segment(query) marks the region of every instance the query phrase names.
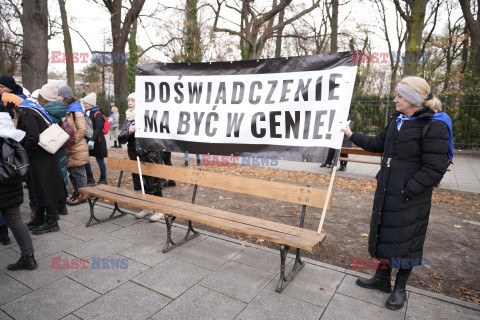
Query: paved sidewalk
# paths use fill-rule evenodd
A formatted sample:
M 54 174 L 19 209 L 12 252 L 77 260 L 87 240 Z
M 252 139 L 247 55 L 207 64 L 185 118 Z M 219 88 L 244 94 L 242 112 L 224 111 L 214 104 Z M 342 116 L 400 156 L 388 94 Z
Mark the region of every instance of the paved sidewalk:
M 354 283 L 358 273 L 331 265 L 306 259 L 307 265 L 281 295 L 274 291 L 278 279 L 279 255 L 273 250 L 205 232 L 195 239 L 165 254 L 161 253 L 165 238 L 165 224 L 135 219 L 131 214 L 90 228 L 83 227 L 89 215 L 88 205 L 69 208 L 69 215 L 60 217 L 61 232 L 33 237 L 39 268 L 33 271 L 8 272 L 5 266 L 19 258 L 19 247 L 15 244 L 0 247 L 0 319 L 126 319 L 350 319 L 353 315 L 357 319 L 480 319 L 480 306 L 414 288 L 408 288 L 408 302 L 400 311 L 390 311 L 383 306 L 389 294 L 358 288 Z M 52 259 L 76 259 L 114 259 L 86 265 L 88 269 L 77 269 L 79 265 L 72 265 L 73 269 L 52 269 Z M 185 227 L 173 227 L 174 238 L 179 239 L 184 235 Z M 111 208 L 101 204 L 98 210 L 100 216 L 105 217 L 111 212 Z M 29 210 L 26 201 L 21 208 L 24 219 L 28 218 Z

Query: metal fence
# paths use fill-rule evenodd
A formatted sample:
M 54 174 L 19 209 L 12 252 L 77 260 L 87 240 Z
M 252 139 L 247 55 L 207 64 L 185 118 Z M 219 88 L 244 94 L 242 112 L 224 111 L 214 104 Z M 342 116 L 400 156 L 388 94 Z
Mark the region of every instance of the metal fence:
M 443 110 L 452 118 L 455 149 L 474 150 L 480 150 L 480 95 L 458 97 L 454 94 L 439 96 L 443 104 Z M 350 110 L 350 118 L 355 124 L 354 130 L 370 135 L 378 135 L 387 123 L 389 114 L 395 111 L 394 97 L 382 97 L 374 95 L 353 95 Z M 110 114 L 109 101 L 115 101 L 120 113 L 120 122 L 122 125 L 125 118 L 125 112 L 128 107 L 126 96 L 114 99 L 113 97 L 104 96 L 97 99 L 97 104 L 105 114 Z
M 453 123 L 453 134 L 455 149 L 474 150 L 480 150 L 480 96 L 466 96 L 459 98 L 454 95 L 447 95 L 439 97 L 443 104 L 443 111 L 447 113 L 451 118 Z M 364 95 L 357 95 L 352 98 L 350 113 L 350 118 L 355 124 L 354 130 L 362 132 L 369 135 L 378 135 L 387 123 L 389 114 L 395 111 L 395 104 L 392 97 L 384 97 Z

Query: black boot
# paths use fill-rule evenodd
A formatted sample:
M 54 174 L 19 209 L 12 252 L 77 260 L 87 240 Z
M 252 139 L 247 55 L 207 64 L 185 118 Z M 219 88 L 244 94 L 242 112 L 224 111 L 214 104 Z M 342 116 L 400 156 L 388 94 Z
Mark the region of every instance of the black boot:
M 95 180 L 93 176 L 93 173 L 91 172 L 89 173 L 87 173 L 87 184 L 91 186 L 94 186 L 95 184 Z
M 377 289 L 383 292 L 390 293 L 391 291 L 391 283 L 390 279 L 391 275 L 391 268 L 385 269 L 377 268 L 375 276 L 369 279 L 365 278 L 359 278 L 356 280 L 356 284 L 361 287 L 371 289 Z
M 340 171 L 346 171 L 346 165 L 342 164 L 341 163 L 339 170 Z
M 106 175 L 101 175 L 100 178 L 96 184 L 97 185 L 103 184 L 107 185 L 107 182 Z
M 118 144 L 117 148 L 121 149 L 122 147 L 119 141 L 118 140 Z
M 386 306 L 388 309 L 395 310 L 401 309 L 403 307 L 406 300 L 406 285 L 408 278 L 408 276 L 404 276 L 397 274 L 396 280 L 395 283 L 393 290 L 388 299 L 386 303 Z
M 34 228 L 32 232 L 33 235 L 37 235 L 44 234 L 50 232 L 56 232 L 60 230 L 60 229 L 57 222 L 54 218 L 48 220 L 41 225 Z
M 2 225 L 4 226 L 0 226 L 0 242 L 4 245 L 8 245 L 12 242 L 11 241 L 8 235 L 8 229 L 7 225 Z
M 183 165 L 181 166 L 188 166 L 188 161 L 185 161 Z
M 37 263 L 34 257 L 34 253 L 29 255 L 22 255 L 18 261 L 16 263 L 8 265 L 7 268 L 9 271 L 26 270 L 33 270 L 37 268 Z
M 66 201 L 65 203 L 59 203 L 58 210 L 58 214 L 61 215 L 68 215 L 68 211 L 66 205 L 67 205 Z
M 197 159 L 197 166 L 200 166 L 201 164 L 201 160 L 199 159 Z
M 42 225 L 45 221 L 44 214 L 44 210 L 38 208 L 33 218 L 27 223 L 26 224 L 29 230 L 33 230 L 34 228 Z
M 114 141 L 114 145 L 113 148 L 117 148 L 117 141 Z

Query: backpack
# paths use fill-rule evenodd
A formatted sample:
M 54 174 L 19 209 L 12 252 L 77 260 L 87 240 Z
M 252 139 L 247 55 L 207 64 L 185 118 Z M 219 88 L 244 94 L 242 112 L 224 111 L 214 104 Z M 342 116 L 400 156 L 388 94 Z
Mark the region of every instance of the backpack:
M 94 115 L 94 119 L 99 112 L 103 117 L 104 119 L 103 129 L 103 133 L 104 135 L 108 133 L 110 129 L 111 125 L 107 118 L 100 111 L 96 111 Z
M 23 179 L 27 173 L 29 169 L 29 159 L 26 151 L 20 143 L 10 138 L 2 138 L 4 143 L 1 143 L 0 166 L 0 183 L 5 184 L 11 184 L 20 183 Z
M 85 138 L 90 140 L 93 136 L 93 124 L 90 118 L 90 117 L 85 114 L 85 118 L 86 126 L 87 129 L 85 134 Z

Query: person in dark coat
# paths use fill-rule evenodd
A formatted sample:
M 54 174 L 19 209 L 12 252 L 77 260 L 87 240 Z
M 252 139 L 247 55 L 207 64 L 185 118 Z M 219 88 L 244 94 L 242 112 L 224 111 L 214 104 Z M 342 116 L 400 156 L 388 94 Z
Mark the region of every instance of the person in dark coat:
M 100 170 L 100 177 L 97 184 L 107 184 L 106 171 L 106 167 L 104 159 L 108 157 L 108 153 L 106 141 L 103 130 L 105 119 L 104 115 L 101 112 L 96 105 L 96 100 L 97 98 L 95 93 L 89 93 L 83 100 L 87 116 L 89 117 L 93 125 L 93 137 L 87 142 L 90 156 L 95 157 Z M 89 184 L 95 183 L 90 163 L 85 164 L 87 175 L 87 180 Z
M 146 162 L 162 164 L 163 152 L 159 151 L 149 151 L 138 149 L 135 142 L 135 134 L 136 130 L 135 123 L 135 93 L 133 93 L 128 96 L 128 108 L 126 112 L 126 119 L 121 132 L 118 137 L 119 142 L 123 144 L 127 143 L 127 151 L 130 160 L 137 160 L 137 156 Z M 143 180 L 144 190 L 146 194 L 150 194 L 158 196 L 162 196 L 162 179 L 148 176 L 143 176 Z M 132 173 L 132 177 L 134 188 L 134 190 L 141 190 L 141 184 L 139 175 Z M 151 221 L 160 221 L 163 217 L 163 213 L 155 213 L 150 218 Z M 148 214 L 152 212 L 150 211 L 144 210 L 135 214 L 136 218 L 143 218 Z
M 33 234 L 43 234 L 47 232 L 55 232 L 60 230 L 57 221 L 58 202 L 67 196 L 66 189 L 60 167 L 59 159 L 57 154 L 50 154 L 38 145 L 40 134 L 54 122 L 44 108 L 34 102 L 15 97 L 18 114 L 17 128 L 26 132 L 26 137 L 21 141 L 23 146 L 27 152 L 30 160 L 30 177 L 38 207 L 33 218 L 27 225 Z M 4 95 L 10 94 L 2 94 L 2 101 L 15 99 Z
M 34 257 L 34 249 L 31 237 L 27 227 L 23 221 L 20 214 L 20 206 L 23 202 L 23 187 L 21 182 L 15 183 L 0 183 L 0 210 L 8 228 L 10 228 L 21 251 L 21 257 L 16 263 L 8 265 L 7 269 L 11 271 L 22 270 L 32 270 L 37 268 L 37 263 Z M 2 151 L 2 146 L 4 142 L 4 138 L 12 139 L 19 142 L 24 138 L 26 133 L 23 131 L 15 129 L 12 119 L 13 111 L 15 105 L 11 106 L 10 110 L 4 105 L 0 93 L 0 155 Z
M 451 119 L 441 111 L 441 102 L 431 94 L 430 88 L 424 79 L 417 77 L 405 77 L 397 87 L 395 100 L 396 112 L 391 115 L 389 123 L 377 137 L 370 137 L 357 132 L 353 133 L 348 126 L 342 129 L 352 142 L 366 150 L 383 154 L 381 168 L 377 176 L 377 187 L 374 199 L 369 238 L 369 253 L 373 258 L 389 260 L 388 268 L 379 268 L 372 279 L 357 278 L 357 285 L 365 288 L 376 289 L 386 292 L 391 292 L 390 276 L 392 268 L 398 269 L 394 288 L 386 303 L 387 308 L 395 310 L 402 308 L 406 299 L 406 283 L 413 267 L 420 265 L 430 212 L 433 187 L 443 178 L 453 156 L 453 140 L 451 130 Z
M 40 90 L 38 100 L 39 105 L 43 107 L 47 112 L 50 116 L 54 123 L 60 126 L 62 122 L 62 118 L 66 116 L 67 112 L 67 107 L 63 102 L 56 100 L 58 97 L 58 84 L 53 83 L 44 85 Z M 68 186 L 67 156 L 65 148 L 61 148 L 56 152 L 60 162 L 60 166 L 65 185 Z M 67 202 L 67 198 L 60 198 L 58 205 L 58 209 L 57 211 L 59 215 L 67 215 L 68 211 L 66 206 Z M 68 194 L 68 188 L 67 191 Z

